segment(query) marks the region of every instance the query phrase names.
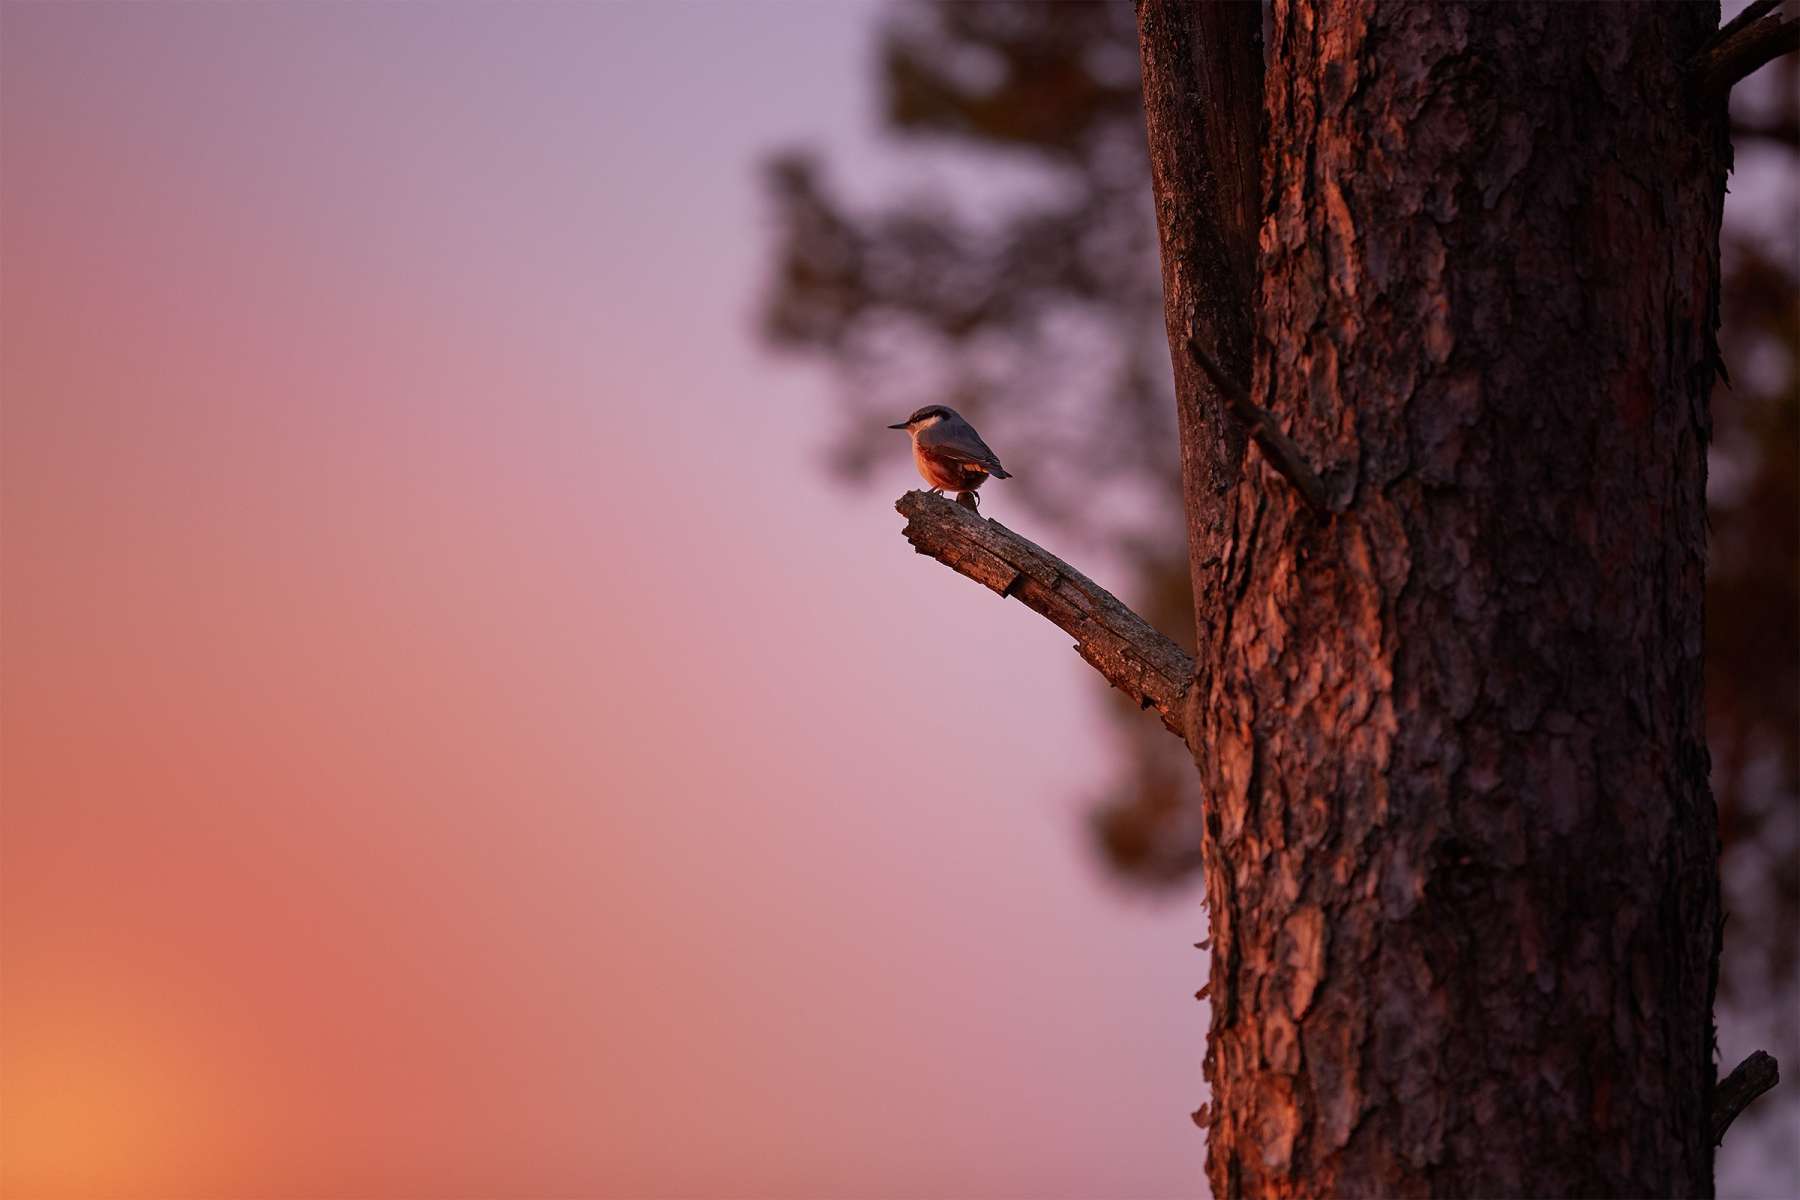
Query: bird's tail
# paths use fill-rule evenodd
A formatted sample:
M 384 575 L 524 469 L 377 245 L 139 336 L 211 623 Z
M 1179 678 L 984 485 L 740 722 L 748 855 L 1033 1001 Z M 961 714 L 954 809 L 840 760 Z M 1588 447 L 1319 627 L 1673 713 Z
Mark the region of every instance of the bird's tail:
M 994 478 L 1003 479 L 1010 478 L 1012 474 L 996 464 L 987 470 Z

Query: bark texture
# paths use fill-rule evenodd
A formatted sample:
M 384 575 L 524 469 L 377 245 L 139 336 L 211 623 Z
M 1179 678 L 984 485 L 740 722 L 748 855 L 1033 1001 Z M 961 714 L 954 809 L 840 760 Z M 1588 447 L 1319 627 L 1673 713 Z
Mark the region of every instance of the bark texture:
M 1196 591 L 1220 605 L 1202 639 L 1189 729 L 1208 796 L 1205 855 L 1213 944 L 1209 1176 L 1215 1196 L 1710 1195 L 1713 992 L 1719 919 L 1716 834 L 1700 708 L 1705 465 L 1725 144 L 1686 86 L 1689 65 L 1718 22 L 1709 5 L 1379 5 L 1349 0 L 1276 0 L 1269 64 L 1254 399 L 1281 420 L 1312 464 L 1345 489 L 1347 511 L 1322 517 L 1269 477 L 1242 478 L 1214 428 L 1183 418 L 1184 457 L 1209 486 L 1189 490 Z M 1167 36 L 1145 4 L 1142 36 L 1167 281 L 1196 242 L 1179 230 L 1190 175 L 1171 162 L 1168 80 L 1152 70 Z M 1171 332 L 1193 296 L 1170 289 Z

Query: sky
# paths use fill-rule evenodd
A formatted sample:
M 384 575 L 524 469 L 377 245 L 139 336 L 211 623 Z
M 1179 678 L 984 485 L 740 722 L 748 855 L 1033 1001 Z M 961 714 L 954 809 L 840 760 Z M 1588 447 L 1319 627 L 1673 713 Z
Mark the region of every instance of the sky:
M 1108 776 L 1098 682 L 1057 632 L 910 551 L 891 502 L 916 481 L 900 434 L 891 470 L 867 490 L 846 490 L 825 471 L 830 381 L 760 349 L 753 320 L 771 237 L 756 168 L 770 150 L 802 140 L 870 184 L 884 171 L 869 83 L 871 5 L 6 5 L 0 17 L 0 581 L 4 581 L 0 844 L 0 1148 L 8 1197 L 1178 1196 L 1200 1191 L 1201 913 L 1192 893 L 1153 905 L 1107 883 L 1084 838 L 1084 804 Z
M 1154 1198 L 1201 1195 L 1204 1005 L 1203 911 L 1192 890 L 1153 904 L 1108 882 L 1082 831 L 1086 804 L 1110 776 L 1102 685 L 1057 631 L 910 551 L 891 502 L 917 481 L 899 433 L 891 465 L 866 489 L 834 483 L 824 464 L 836 411 L 826 377 L 760 348 L 754 318 L 773 233 L 757 170 L 771 150 L 801 142 L 828 155 L 835 182 L 869 196 L 913 181 L 881 142 L 870 82 L 875 3 L 476 4 L 0 4 L 0 1192 L 21 1200 L 795 1197 Z M 1744 157 L 1732 205 L 1768 185 L 1754 154 Z M 985 510 L 1042 537 L 994 485 Z

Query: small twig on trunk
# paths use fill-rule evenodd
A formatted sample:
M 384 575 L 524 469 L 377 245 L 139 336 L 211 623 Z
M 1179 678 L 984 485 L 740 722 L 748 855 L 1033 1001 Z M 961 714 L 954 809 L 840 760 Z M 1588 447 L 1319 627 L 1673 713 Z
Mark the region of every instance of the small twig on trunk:
M 1272 415 L 1252 401 L 1246 388 L 1234 379 L 1190 336 L 1187 340 L 1187 348 L 1219 392 L 1225 397 L 1271 465 L 1293 485 L 1312 508 L 1325 513 L 1332 510 L 1325 484 L 1307 462 L 1298 445 L 1280 429 Z
M 1779 1079 L 1777 1059 L 1759 1049 L 1751 1054 L 1714 1087 L 1711 1108 L 1711 1132 L 1714 1146 L 1719 1145 L 1732 1122 L 1752 1101 L 1776 1085 Z
M 1721 40 L 1731 37 L 1762 18 L 1779 7 L 1781 0 L 1753 0 L 1733 18 L 1721 26 L 1710 40 L 1708 44 L 1715 44 Z
M 1184 738 L 1182 700 L 1193 673 L 1193 660 L 1174 642 L 1159 632 L 1114 596 L 1058 558 L 999 524 L 929 492 L 909 491 L 895 505 L 908 522 L 903 532 L 918 553 L 928 555 L 1004 597 L 1013 597 L 1076 639 L 1075 650 L 1095 669 L 1143 708 L 1155 710 L 1170 731 Z
M 1734 141 L 1744 139 L 1758 139 L 1777 143 L 1795 149 L 1800 149 L 1800 121 L 1790 116 L 1764 121 L 1733 120 L 1729 128 Z
M 1779 10 L 1779 0 L 1757 0 L 1724 26 L 1702 47 L 1695 60 L 1693 71 L 1694 85 L 1701 100 L 1708 102 L 1723 102 L 1736 83 L 1778 56 L 1800 49 L 1800 21 L 1784 20 Z

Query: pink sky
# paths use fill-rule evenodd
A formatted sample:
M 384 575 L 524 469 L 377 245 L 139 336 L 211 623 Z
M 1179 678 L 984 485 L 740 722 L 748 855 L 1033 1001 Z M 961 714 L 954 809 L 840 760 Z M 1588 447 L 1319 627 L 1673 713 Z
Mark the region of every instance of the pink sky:
M 890 503 L 913 479 L 899 434 L 891 471 L 867 492 L 838 488 L 819 465 L 833 410 L 822 378 L 761 354 L 751 322 L 768 239 L 754 167 L 775 144 L 809 138 L 869 182 L 880 168 L 866 70 L 873 8 L 833 3 L 688 6 L 7 5 L 0 76 L 0 308 L 4 315 L 4 806 L 0 851 L 5 1185 L 17 1197 L 1178 1196 L 1201 1192 L 1199 1131 L 1203 917 L 1194 895 L 1158 907 L 1122 898 L 1090 860 L 1079 818 L 1105 764 L 1097 682 L 1053 630 L 909 551 Z M 946 693 L 950 646 L 982 698 Z
M 824 378 L 762 354 L 752 324 L 770 233 L 755 171 L 766 151 L 799 139 L 829 152 L 837 180 L 864 196 L 913 182 L 882 148 L 871 103 L 872 3 L 481 5 L 20 4 L 0 5 L 0 1005 L 0 1191 L 18 1198 L 768 1197 L 1156 1198 L 1200 1195 L 1204 956 L 1198 895 L 1153 905 L 1109 886 L 1081 834 L 1084 805 L 1108 774 L 1100 684 L 1055 630 L 909 551 L 890 504 L 915 478 L 898 433 L 890 469 L 867 491 L 838 488 L 821 466 L 834 411 Z M 1789 169 L 1744 151 L 1730 211 L 1788 186 Z M 987 510 L 1031 536 L 1046 536 L 994 486 Z M 1726 1176 L 1758 1151 L 1745 1140 L 1720 1156 Z M 982 431 L 1016 472 L 1004 423 Z

